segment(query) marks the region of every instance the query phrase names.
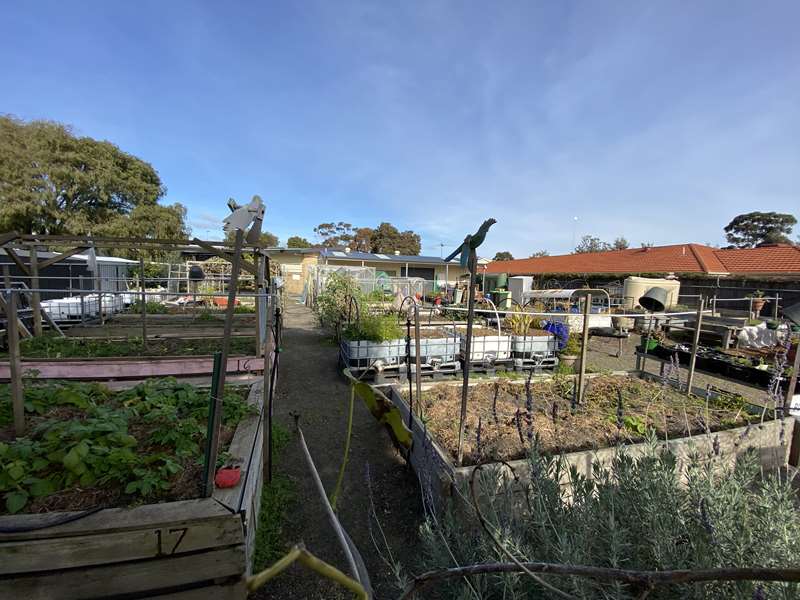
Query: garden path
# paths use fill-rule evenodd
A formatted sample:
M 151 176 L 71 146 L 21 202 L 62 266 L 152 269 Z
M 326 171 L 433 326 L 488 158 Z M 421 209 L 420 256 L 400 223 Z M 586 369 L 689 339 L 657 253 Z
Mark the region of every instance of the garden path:
M 294 497 L 288 508 L 283 536 L 288 545 L 302 541 L 313 554 L 346 572 L 346 562 L 329 525 L 306 464 L 290 412 L 298 413 L 306 441 L 327 493 L 333 492 L 343 454 L 350 395 L 349 387 L 337 370 L 337 348 L 326 338 L 309 309 L 289 297 L 284 311 L 284 333 L 275 409 L 275 421 L 291 432 L 291 440 L 279 455 L 274 472 L 288 475 L 293 483 Z M 378 554 L 371 539 L 368 516 L 369 504 L 365 475 L 368 463 L 376 510 L 396 558 L 407 564 L 414 555 L 418 527 L 421 520 L 420 500 L 416 480 L 393 447 L 388 435 L 369 413 L 362 402 L 356 397 L 350 457 L 339 501 L 339 518 L 364 558 L 377 598 L 395 598 L 397 593 L 390 570 Z M 353 595 L 337 588 L 336 584 L 300 567 L 293 567 L 257 592 L 256 598 L 268 599 L 350 599 Z

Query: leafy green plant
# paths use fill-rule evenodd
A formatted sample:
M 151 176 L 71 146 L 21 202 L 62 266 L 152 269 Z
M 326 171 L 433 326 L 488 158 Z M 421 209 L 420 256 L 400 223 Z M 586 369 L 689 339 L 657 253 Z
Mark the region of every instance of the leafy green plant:
M 563 355 L 573 356 L 574 355 L 580 355 L 582 344 L 581 340 L 578 334 L 571 333 L 569 336 L 566 344 L 560 352 Z
M 540 328 L 540 319 L 534 315 L 524 312 L 520 307 L 516 307 L 507 313 L 503 323 L 514 335 L 521 336 L 525 335 L 531 327 Z
M 343 338 L 351 340 L 362 340 L 378 342 L 400 339 L 405 337 L 405 332 L 402 327 L 398 324 L 396 316 L 390 315 L 378 315 L 364 314 L 358 322 L 351 323 L 343 332 Z
M 149 300 L 145 302 L 145 309 L 148 314 L 168 314 L 168 308 L 164 303 Z M 137 313 L 141 313 L 142 309 L 142 305 L 141 300 L 136 300 L 129 307 L 129 312 Z
M 19 512 L 33 499 L 74 488 L 109 487 L 119 487 L 119 492 L 143 499 L 164 494 L 172 487 L 174 476 L 185 468 L 201 459 L 205 438 L 209 399 L 208 391 L 171 379 L 158 379 L 145 382 L 129 390 L 115 393 L 97 384 L 65 383 L 60 382 L 25 386 L 25 410 L 31 414 L 28 436 L 0 446 L 0 494 L 4 497 L 6 510 L 11 513 Z M 252 411 L 238 391 L 226 389 L 223 406 L 223 425 L 232 427 Z M 0 418 L 10 420 L 10 395 L 7 384 L 0 387 Z

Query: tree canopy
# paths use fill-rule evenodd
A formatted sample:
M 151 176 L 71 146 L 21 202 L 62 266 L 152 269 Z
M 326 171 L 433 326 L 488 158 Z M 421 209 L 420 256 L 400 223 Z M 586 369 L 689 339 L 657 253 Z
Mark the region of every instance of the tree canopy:
M 258 246 L 262 248 L 266 248 L 270 247 L 273 248 L 279 246 L 279 240 L 277 236 L 267 231 L 262 231 L 259 237 Z M 235 233 L 231 231 L 225 233 L 224 241 L 232 245 L 235 241 Z
M 53 234 L 138 235 L 148 237 L 186 237 L 185 208 L 178 204 L 163 206 L 157 202 L 167 193 L 155 169 L 148 163 L 123 151 L 110 142 L 75 136 L 68 126 L 49 121 L 24 122 L 9 116 L 0 116 L 0 231 L 15 230 L 25 233 Z
M 392 253 L 396 251 L 405 255 L 419 255 L 421 248 L 421 237 L 411 230 L 399 231 L 393 224 L 386 222 L 380 223 L 376 228 L 364 227 L 353 227 L 352 223 L 340 222 L 323 223 L 314 228 L 314 232 L 320 240 L 321 245 L 328 247 L 336 247 L 347 246 L 356 251 L 379 253 Z
M 792 243 L 788 236 L 792 231 L 793 226 L 797 223 L 797 219 L 791 214 L 771 212 L 751 212 L 736 216 L 724 229 L 727 241 L 733 246 L 741 248 L 754 247 L 762 244 L 777 243 Z
M 287 248 L 309 248 L 313 246 L 306 238 L 299 236 L 290 236 L 287 241 Z
M 549 256 L 549 252 L 546 250 L 539 250 L 539 251 L 532 253 L 529 257 L 529 258 L 533 258 L 544 257 Z
M 588 253 L 601 252 L 615 250 L 623 250 L 629 248 L 629 243 L 625 238 L 621 236 L 617 238 L 611 243 L 603 241 L 598 237 L 589 235 L 584 235 L 575 249 L 574 253 Z
M 507 261 L 514 260 L 512 253 L 508 251 L 501 251 L 496 253 L 493 259 L 495 261 Z

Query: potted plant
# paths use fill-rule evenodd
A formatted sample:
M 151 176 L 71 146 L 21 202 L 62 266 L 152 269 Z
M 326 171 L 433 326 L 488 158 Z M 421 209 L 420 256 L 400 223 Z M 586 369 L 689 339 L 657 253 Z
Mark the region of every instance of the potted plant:
M 766 299 L 764 299 L 764 292 L 760 290 L 756 290 L 751 296 L 752 305 L 752 309 L 754 316 L 758 316 L 766 303 Z
M 579 368 L 579 361 L 581 350 L 581 342 L 577 334 L 570 334 L 564 347 L 560 352 L 559 357 L 560 363 L 574 369 Z

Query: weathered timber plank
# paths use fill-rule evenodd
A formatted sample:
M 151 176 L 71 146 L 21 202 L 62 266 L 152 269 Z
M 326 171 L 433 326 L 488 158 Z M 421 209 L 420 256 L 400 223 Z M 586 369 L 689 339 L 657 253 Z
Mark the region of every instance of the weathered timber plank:
M 188 584 L 241 575 L 244 567 L 245 554 L 244 545 L 224 549 L 179 556 L 56 572 L 45 574 L 38 573 L 14 577 L 0 578 L 0 599 L 51 600 L 72 600 L 106 598 L 124 594 L 141 594 L 146 592 L 171 589 Z
M 151 600 L 241 600 L 247 597 L 246 581 L 242 579 L 234 583 L 219 585 L 211 585 L 184 591 L 177 592 L 160 595 L 150 596 Z
M 100 565 L 169 556 L 242 544 L 244 540 L 241 518 L 237 515 L 227 514 L 200 521 L 175 521 L 161 527 L 147 527 L 137 530 L 48 539 L 14 541 L 0 543 L 0 575 L 7 575 Z
M 190 523 L 227 515 L 231 512 L 209 498 L 144 505 L 132 508 L 118 508 L 106 509 L 69 523 L 32 531 L 11 533 L 0 533 L 0 544 L 7 541 L 41 539 L 64 537 L 162 527 L 178 522 Z M 58 513 L 0 516 L 0 529 L 35 527 L 56 521 L 64 516 L 78 513 Z
M 257 412 L 239 424 L 229 447 L 228 452 L 232 461 L 241 466 L 241 481 L 236 487 L 215 489 L 213 497 L 234 512 L 239 510 L 239 502 L 243 492 L 243 483 L 247 474 L 248 464 L 260 421 L 259 413 L 262 405 L 261 380 L 251 386 L 248 396 L 247 403 L 256 408 Z M 262 468 L 260 459 L 257 464 L 251 465 L 251 469 Z M 248 508 L 244 504 L 242 508 Z

